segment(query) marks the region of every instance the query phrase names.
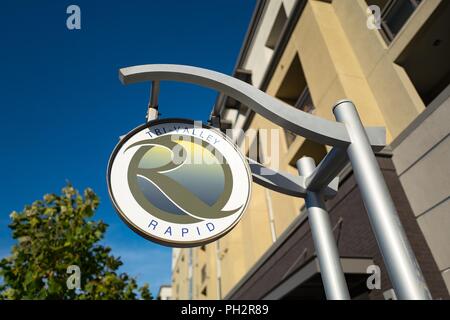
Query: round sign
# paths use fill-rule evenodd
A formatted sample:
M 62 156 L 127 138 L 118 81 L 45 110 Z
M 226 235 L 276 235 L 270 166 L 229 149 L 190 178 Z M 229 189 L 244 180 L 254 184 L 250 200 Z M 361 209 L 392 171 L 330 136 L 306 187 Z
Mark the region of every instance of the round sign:
M 239 221 L 249 202 L 251 190 L 251 175 L 247 162 L 235 145 L 220 131 L 190 120 L 180 119 L 165 119 L 152 121 L 133 130 L 124 137 L 115 148 L 109 161 L 107 177 L 110 196 L 115 207 L 121 218 L 135 231 L 147 239 L 166 245 L 178 247 L 187 247 L 201 245 L 215 240 L 230 231 Z

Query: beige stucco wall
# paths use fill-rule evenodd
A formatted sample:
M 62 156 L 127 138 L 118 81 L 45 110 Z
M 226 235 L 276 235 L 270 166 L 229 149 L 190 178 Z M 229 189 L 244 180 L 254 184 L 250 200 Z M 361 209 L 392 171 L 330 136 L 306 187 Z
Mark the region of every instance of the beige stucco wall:
M 336 0 L 331 3 L 317 0 L 309 0 L 269 83 L 266 93 L 275 96 L 295 56 L 299 56 L 315 108 L 314 113 L 318 116 L 334 120 L 331 109 L 335 101 L 348 97 L 355 102 L 363 122 L 367 126 L 386 126 L 388 144 L 392 141 L 423 111 L 425 107 L 403 68 L 394 62 L 399 55 L 440 2 L 439 0 L 428 0 L 423 2 L 394 41 L 389 46 L 385 43 L 377 30 L 369 30 L 366 25 L 366 3 L 362 0 Z M 220 248 L 219 253 L 210 244 L 204 258 L 199 258 L 199 263 L 208 263 L 208 269 L 211 276 L 208 280 L 208 298 L 213 299 L 218 297 L 210 288 L 217 287 L 217 253 L 219 258 L 221 268 L 222 298 L 228 293 L 268 249 L 273 242 L 272 228 L 275 228 L 275 238 L 280 236 L 298 214 L 303 204 L 303 200 L 278 194 L 254 184 L 250 205 L 241 222 L 228 234 L 219 240 Z M 264 46 L 265 41 L 281 2 L 271 1 L 249 51 L 243 67 L 252 71 L 253 85 L 259 85 L 271 56 Z M 283 130 L 280 130 L 279 143 L 280 161 L 278 169 L 296 174 L 296 169 L 289 164 L 298 155 L 305 140 L 298 136 L 288 149 Z M 250 129 L 279 129 L 276 125 L 256 114 L 250 125 Z M 440 221 L 448 221 L 448 217 L 438 213 L 434 213 L 438 218 L 430 222 L 427 216 L 419 219 L 419 223 L 426 236 L 427 230 L 433 230 L 430 226 Z M 199 270 L 194 261 L 194 287 L 198 286 Z M 441 234 L 433 238 L 428 237 L 429 244 L 446 238 Z M 245 117 L 242 113 L 236 126 L 240 127 L 244 123 Z M 182 281 L 182 277 L 177 275 L 174 279 L 174 291 L 176 283 Z M 448 268 L 447 260 L 440 264 L 440 268 Z M 242 146 L 244 155 L 250 142 Z M 286 1 L 285 8 L 292 8 L 292 4 Z M 270 214 L 274 218 L 271 225 Z M 199 248 L 193 256 L 197 257 Z M 447 282 L 450 277 L 447 271 Z
M 217 277 L 216 254 L 216 243 L 206 245 L 204 249 L 198 248 L 193 249 L 193 259 L 192 263 L 193 275 L 193 299 L 198 300 L 211 299 L 215 299 L 217 295 Z M 206 271 L 206 278 L 202 282 L 202 270 L 205 265 Z M 206 290 L 206 295 L 204 294 Z
M 405 129 L 407 125 L 416 118 L 419 113 L 423 111 L 425 107 L 404 69 L 395 62 L 408 43 L 439 4 L 442 0 L 425 0 L 416 10 L 391 44 L 387 45 L 377 30 L 371 30 L 366 27 L 366 2 L 362 0 L 354 1 L 333 1 L 332 6 L 341 27 L 345 34 L 354 56 L 359 65 L 363 76 L 366 80 L 381 112 L 390 135 L 388 142 L 392 140 Z
M 450 248 L 450 166 L 450 98 L 447 97 L 427 118 L 393 149 L 393 159 L 399 177 L 417 220 L 447 286 L 450 292 Z M 447 96 L 450 92 L 450 88 L 447 88 Z
M 189 299 L 189 249 L 180 249 L 177 260 L 175 264 L 174 269 L 172 273 L 172 278 L 173 298 L 181 300 L 182 299 Z

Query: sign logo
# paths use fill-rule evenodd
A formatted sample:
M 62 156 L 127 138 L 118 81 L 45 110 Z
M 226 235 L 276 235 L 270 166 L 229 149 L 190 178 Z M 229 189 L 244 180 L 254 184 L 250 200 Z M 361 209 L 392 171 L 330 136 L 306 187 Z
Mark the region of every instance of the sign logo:
M 121 218 L 135 231 L 144 237 L 165 245 L 180 247 L 198 246 L 216 240 L 232 229 L 240 219 L 249 202 L 251 190 L 251 174 L 246 161 L 234 144 L 221 132 L 191 120 L 177 119 L 164 119 L 150 122 L 135 129 L 125 136 L 115 148 L 109 162 L 107 178 L 110 195 L 114 205 Z

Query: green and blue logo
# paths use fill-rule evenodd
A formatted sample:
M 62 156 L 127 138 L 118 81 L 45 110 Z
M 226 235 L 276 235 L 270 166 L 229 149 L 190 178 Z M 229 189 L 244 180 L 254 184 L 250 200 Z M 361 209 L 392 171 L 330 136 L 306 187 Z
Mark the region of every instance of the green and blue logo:
M 248 203 L 251 190 L 251 176 L 247 163 L 240 152 L 228 138 L 219 131 L 189 120 L 166 119 L 149 123 L 134 130 L 125 136 L 115 149 L 111 158 L 108 170 L 108 182 L 110 194 L 118 213 L 131 228 L 146 238 L 166 245 L 183 247 L 200 245 L 215 240 L 230 230 L 240 219 Z

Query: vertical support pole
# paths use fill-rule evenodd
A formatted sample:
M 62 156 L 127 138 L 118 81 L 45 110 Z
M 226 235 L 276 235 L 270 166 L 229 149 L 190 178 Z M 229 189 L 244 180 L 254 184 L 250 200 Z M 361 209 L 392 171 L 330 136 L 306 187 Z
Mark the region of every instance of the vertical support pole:
M 332 230 L 328 213 L 320 193 L 308 190 L 305 202 L 308 214 L 308 218 L 313 238 L 314 244 L 319 262 L 323 284 L 326 296 L 328 300 L 349 300 L 350 297 L 341 264 L 335 238 Z M 313 159 L 309 157 L 303 157 L 297 161 L 297 166 L 299 173 L 306 177 L 312 174 L 316 166 Z
M 371 147 L 366 133 L 355 107 L 352 102 L 344 100 L 337 103 L 333 108 L 333 112 L 337 120 L 345 124 L 351 141 L 348 147 L 347 152 L 353 168 L 354 175 L 360 190 L 370 221 L 387 269 L 390 279 L 398 298 L 408 300 L 432 299 L 421 271 L 398 216 L 397 212 Z
M 152 81 L 151 91 L 147 114 L 147 122 L 158 119 L 158 113 L 159 115 L 158 106 L 158 101 L 159 95 L 160 85 L 159 81 Z

